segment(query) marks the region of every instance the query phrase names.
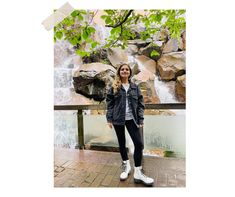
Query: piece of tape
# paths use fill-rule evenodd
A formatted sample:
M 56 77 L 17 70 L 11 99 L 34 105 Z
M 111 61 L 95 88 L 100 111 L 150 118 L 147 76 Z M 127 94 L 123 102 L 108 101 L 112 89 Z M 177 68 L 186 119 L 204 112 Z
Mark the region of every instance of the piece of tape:
M 65 18 L 70 15 L 70 14 L 74 9 L 68 2 L 66 3 L 52 14 L 43 21 L 42 24 L 45 28 L 45 29 L 49 31 L 50 30 L 56 25 L 60 22 Z

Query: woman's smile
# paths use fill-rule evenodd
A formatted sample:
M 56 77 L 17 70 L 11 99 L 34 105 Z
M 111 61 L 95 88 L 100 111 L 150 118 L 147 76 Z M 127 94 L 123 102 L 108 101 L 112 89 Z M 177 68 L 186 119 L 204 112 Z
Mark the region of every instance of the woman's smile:
M 123 65 L 121 69 L 120 72 L 121 77 L 129 77 L 130 73 L 130 71 L 128 66 L 124 65 L 124 67 Z

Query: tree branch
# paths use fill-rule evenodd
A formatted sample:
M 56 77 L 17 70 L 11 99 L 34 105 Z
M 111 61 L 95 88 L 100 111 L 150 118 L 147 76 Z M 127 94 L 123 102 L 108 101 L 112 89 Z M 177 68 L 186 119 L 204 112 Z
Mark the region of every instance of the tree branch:
M 122 25 L 128 18 L 134 10 L 129 10 L 126 16 L 123 20 L 123 21 L 120 22 L 114 25 L 106 25 L 106 27 L 110 27 L 115 28 Z
M 89 23 L 90 25 L 93 20 L 95 16 L 98 12 L 100 10 L 96 10 Z

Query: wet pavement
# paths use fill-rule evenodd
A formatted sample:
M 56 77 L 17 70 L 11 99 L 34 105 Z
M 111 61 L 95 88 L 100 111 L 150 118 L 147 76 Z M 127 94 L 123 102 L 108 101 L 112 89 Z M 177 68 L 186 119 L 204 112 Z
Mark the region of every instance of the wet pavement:
M 132 168 L 131 173 L 128 178 L 128 179 L 124 181 L 120 181 L 119 177 L 121 172 L 121 158 L 119 153 L 115 152 L 100 151 L 88 150 L 68 149 L 62 148 L 55 148 L 54 153 L 54 187 L 146 187 L 142 184 L 134 183 L 133 176 L 134 171 L 133 168 L 133 156 L 129 155 L 130 160 Z M 165 158 L 149 156 L 143 156 L 143 165 L 144 173 L 149 176 L 155 179 L 153 187 L 186 187 L 186 182 L 185 159 L 181 158 Z

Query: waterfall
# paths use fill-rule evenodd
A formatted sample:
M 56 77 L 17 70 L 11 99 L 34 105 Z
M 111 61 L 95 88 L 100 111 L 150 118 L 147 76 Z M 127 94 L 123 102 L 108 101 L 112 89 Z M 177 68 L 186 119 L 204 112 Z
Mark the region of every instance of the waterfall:
M 178 102 L 176 98 L 175 99 L 174 90 L 174 82 L 169 82 L 161 81 L 159 76 L 155 74 L 154 84 L 155 90 L 157 94 L 159 97 L 161 103 L 176 103 Z M 137 59 L 136 59 L 132 56 L 127 59 L 129 59 L 133 62 L 134 60 L 138 65 L 138 69 L 141 71 L 145 69 L 146 69 L 143 63 Z
M 166 82 L 162 81 L 159 79 L 160 77 L 156 75 L 155 79 L 154 80 L 154 84 L 157 95 L 158 95 L 161 102 L 162 103 L 176 103 L 178 102 L 175 97 L 174 94 L 170 88 L 168 84 L 172 83 L 170 82 Z
M 102 25 L 96 24 L 94 26 L 96 30 L 95 37 L 98 42 L 100 42 L 101 46 L 105 45 L 105 39 L 109 37 L 110 35 L 110 30 L 111 28 L 106 27 Z
M 73 48 L 68 41 L 64 40 L 58 40 L 54 45 L 54 103 L 57 104 L 61 104 L 68 103 L 71 99 L 71 91 L 73 90 L 72 77 L 72 73 L 73 69 L 78 67 L 79 65 L 74 60 L 78 57 L 77 56 L 74 52 Z

